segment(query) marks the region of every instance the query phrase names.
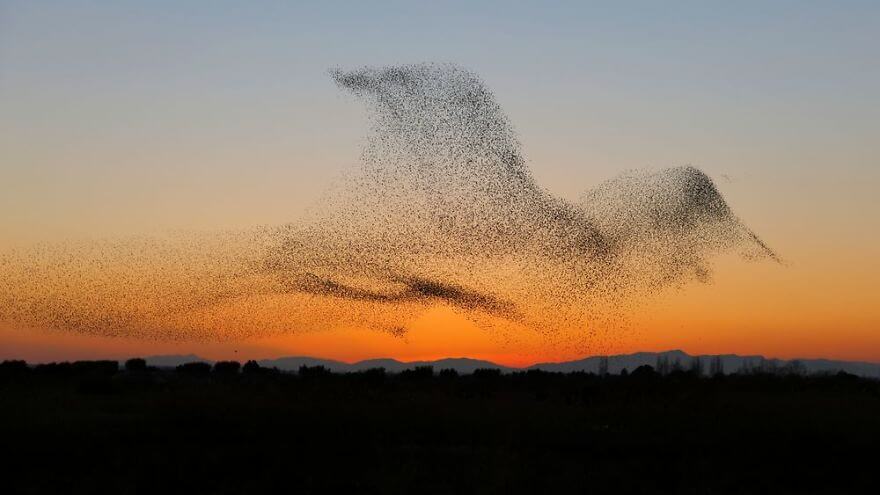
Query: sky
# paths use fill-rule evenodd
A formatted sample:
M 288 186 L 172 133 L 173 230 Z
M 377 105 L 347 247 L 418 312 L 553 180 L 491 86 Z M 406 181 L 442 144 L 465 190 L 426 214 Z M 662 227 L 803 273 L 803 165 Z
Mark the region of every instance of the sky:
M 195 352 L 210 358 L 310 355 L 347 360 L 384 356 L 411 359 L 463 355 L 516 364 L 572 358 L 583 352 L 625 352 L 679 348 L 692 353 L 751 353 L 780 357 L 821 357 L 880 361 L 880 264 L 877 260 L 880 220 L 876 189 L 880 186 L 880 5 L 876 2 L 439 2 L 1 1 L 0 6 L 0 249 L 35 243 L 149 234 L 176 229 L 210 230 L 281 224 L 297 219 L 346 168 L 357 165 L 367 128 L 363 106 L 333 85 L 328 69 L 419 62 L 454 62 L 480 74 L 512 121 L 536 181 L 553 193 L 573 200 L 586 189 L 627 170 L 694 164 L 711 176 L 737 214 L 783 258 L 782 265 L 719 257 L 711 282 L 668 290 L 634 310 L 627 335 L 583 350 L 556 347 L 536 337 L 502 342 L 442 307 L 421 316 L 405 339 L 358 328 L 311 332 L 237 342 L 174 343 L 91 337 L 0 323 L 0 358 L 47 360 Z

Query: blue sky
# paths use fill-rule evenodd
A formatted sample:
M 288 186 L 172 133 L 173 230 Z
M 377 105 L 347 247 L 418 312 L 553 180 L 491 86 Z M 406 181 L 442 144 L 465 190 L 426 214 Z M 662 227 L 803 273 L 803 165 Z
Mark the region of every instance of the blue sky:
M 512 118 L 538 180 L 555 192 L 569 197 L 625 169 L 695 164 L 713 175 L 740 180 L 727 188 L 752 216 L 802 198 L 798 191 L 819 192 L 830 181 L 846 191 L 878 183 L 876 137 L 880 132 L 880 63 L 880 5 L 876 2 L 188 2 L 28 2 L 0 2 L 0 143 L 6 151 L 2 166 L 9 179 L 1 189 L 9 203 L 28 206 L 27 221 L 7 217 L 7 226 L 21 234 L 36 222 L 46 231 L 71 229 L 65 211 L 95 219 L 75 232 L 97 229 L 132 230 L 131 223 L 158 228 L 280 222 L 311 202 L 340 170 L 355 163 L 365 127 L 362 109 L 336 89 L 327 76 L 327 68 L 429 61 L 456 62 L 480 73 Z M 108 201 L 119 203 L 119 218 L 101 206 Z M 851 185 L 840 173 L 859 178 Z

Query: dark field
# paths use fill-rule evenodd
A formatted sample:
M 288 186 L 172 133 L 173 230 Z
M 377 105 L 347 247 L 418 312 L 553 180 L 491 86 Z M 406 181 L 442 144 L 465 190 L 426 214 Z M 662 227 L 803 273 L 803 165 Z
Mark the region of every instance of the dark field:
M 848 375 L 816 376 L 756 374 L 702 377 L 681 370 L 662 376 L 645 366 L 626 376 L 532 372 L 503 375 L 487 370 L 464 376 L 422 369 L 393 375 L 376 370 L 338 376 L 313 367 L 291 375 L 248 366 L 242 372 L 234 365 L 166 370 L 149 369 L 134 361 L 131 371 L 115 370 L 115 363 L 83 363 L 29 368 L 13 363 L 0 364 L 0 431 L 4 493 L 421 493 L 571 493 L 611 491 L 618 493 L 874 493 L 880 458 L 880 382 Z

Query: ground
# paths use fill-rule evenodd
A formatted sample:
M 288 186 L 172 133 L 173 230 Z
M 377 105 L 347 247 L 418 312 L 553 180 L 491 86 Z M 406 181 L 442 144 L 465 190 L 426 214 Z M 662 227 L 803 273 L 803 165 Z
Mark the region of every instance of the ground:
M 311 368 L 298 375 L 257 369 L 216 371 L 206 369 L 117 371 L 111 369 L 7 369 L 0 374 L 0 433 L 6 460 L 2 463 L 4 493 L 275 493 L 519 493 L 586 492 L 711 494 L 716 493 L 856 493 L 873 486 L 880 435 L 880 382 L 844 375 L 813 377 L 752 374 L 707 378 L 680 371 L 663 377 L 646 368 L 625 376 L 537 373 L 456 375 L 415 371 L 394 376 L 376 371 L 338 376 Z

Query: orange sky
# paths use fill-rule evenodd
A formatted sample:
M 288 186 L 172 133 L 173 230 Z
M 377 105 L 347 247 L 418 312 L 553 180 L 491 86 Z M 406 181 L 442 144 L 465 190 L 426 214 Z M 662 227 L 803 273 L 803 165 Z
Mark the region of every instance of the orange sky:
M 365 329 L 340 329 L 306 332 L 227 342 L 161 342 L 121 338 L 91 337 L 56 331 L 14 329 L 8 325 L 0 327 L 0 358 L 18 358 L 36 362 L 44 361 L 97 358 L 125 358 L 138 355 L 194 353 L 209 359 L 244 359 L 304 355 L 350 361 L 379 357 L 415 360 L 463 356 L 490 360 L 501 364 L 519 366 L 537 362 L 575 359 L 586 355 L 681 349 L 693 354 L 731 353 L 756 354 L 782 358 L 811 357 L 880 361 L 880 337 L 876 331 L 878 294 L 867 272 L 859 275 L 852 263 L 840 262 L 838 275 L 847 281 L 846 290 L 817 292 L 811 283 L 829 286 L 834 281 L 818 278 L 806 281 L 797 265 L 778 265 L 770 263 L 747 263 L 733 257 L 720 259 L 712 282 L 706 284 L 692 283 L 680 289 L 669 289 L 633 311 L 625 328 L 604 331 L 592 338 L 577 338 L 578 332 L 573 330 L 574 341 L 561 338 L 554 342 L 534 332 L 485 331 L 446 307 L 436 307 L 413 321 L 404 337 Z

